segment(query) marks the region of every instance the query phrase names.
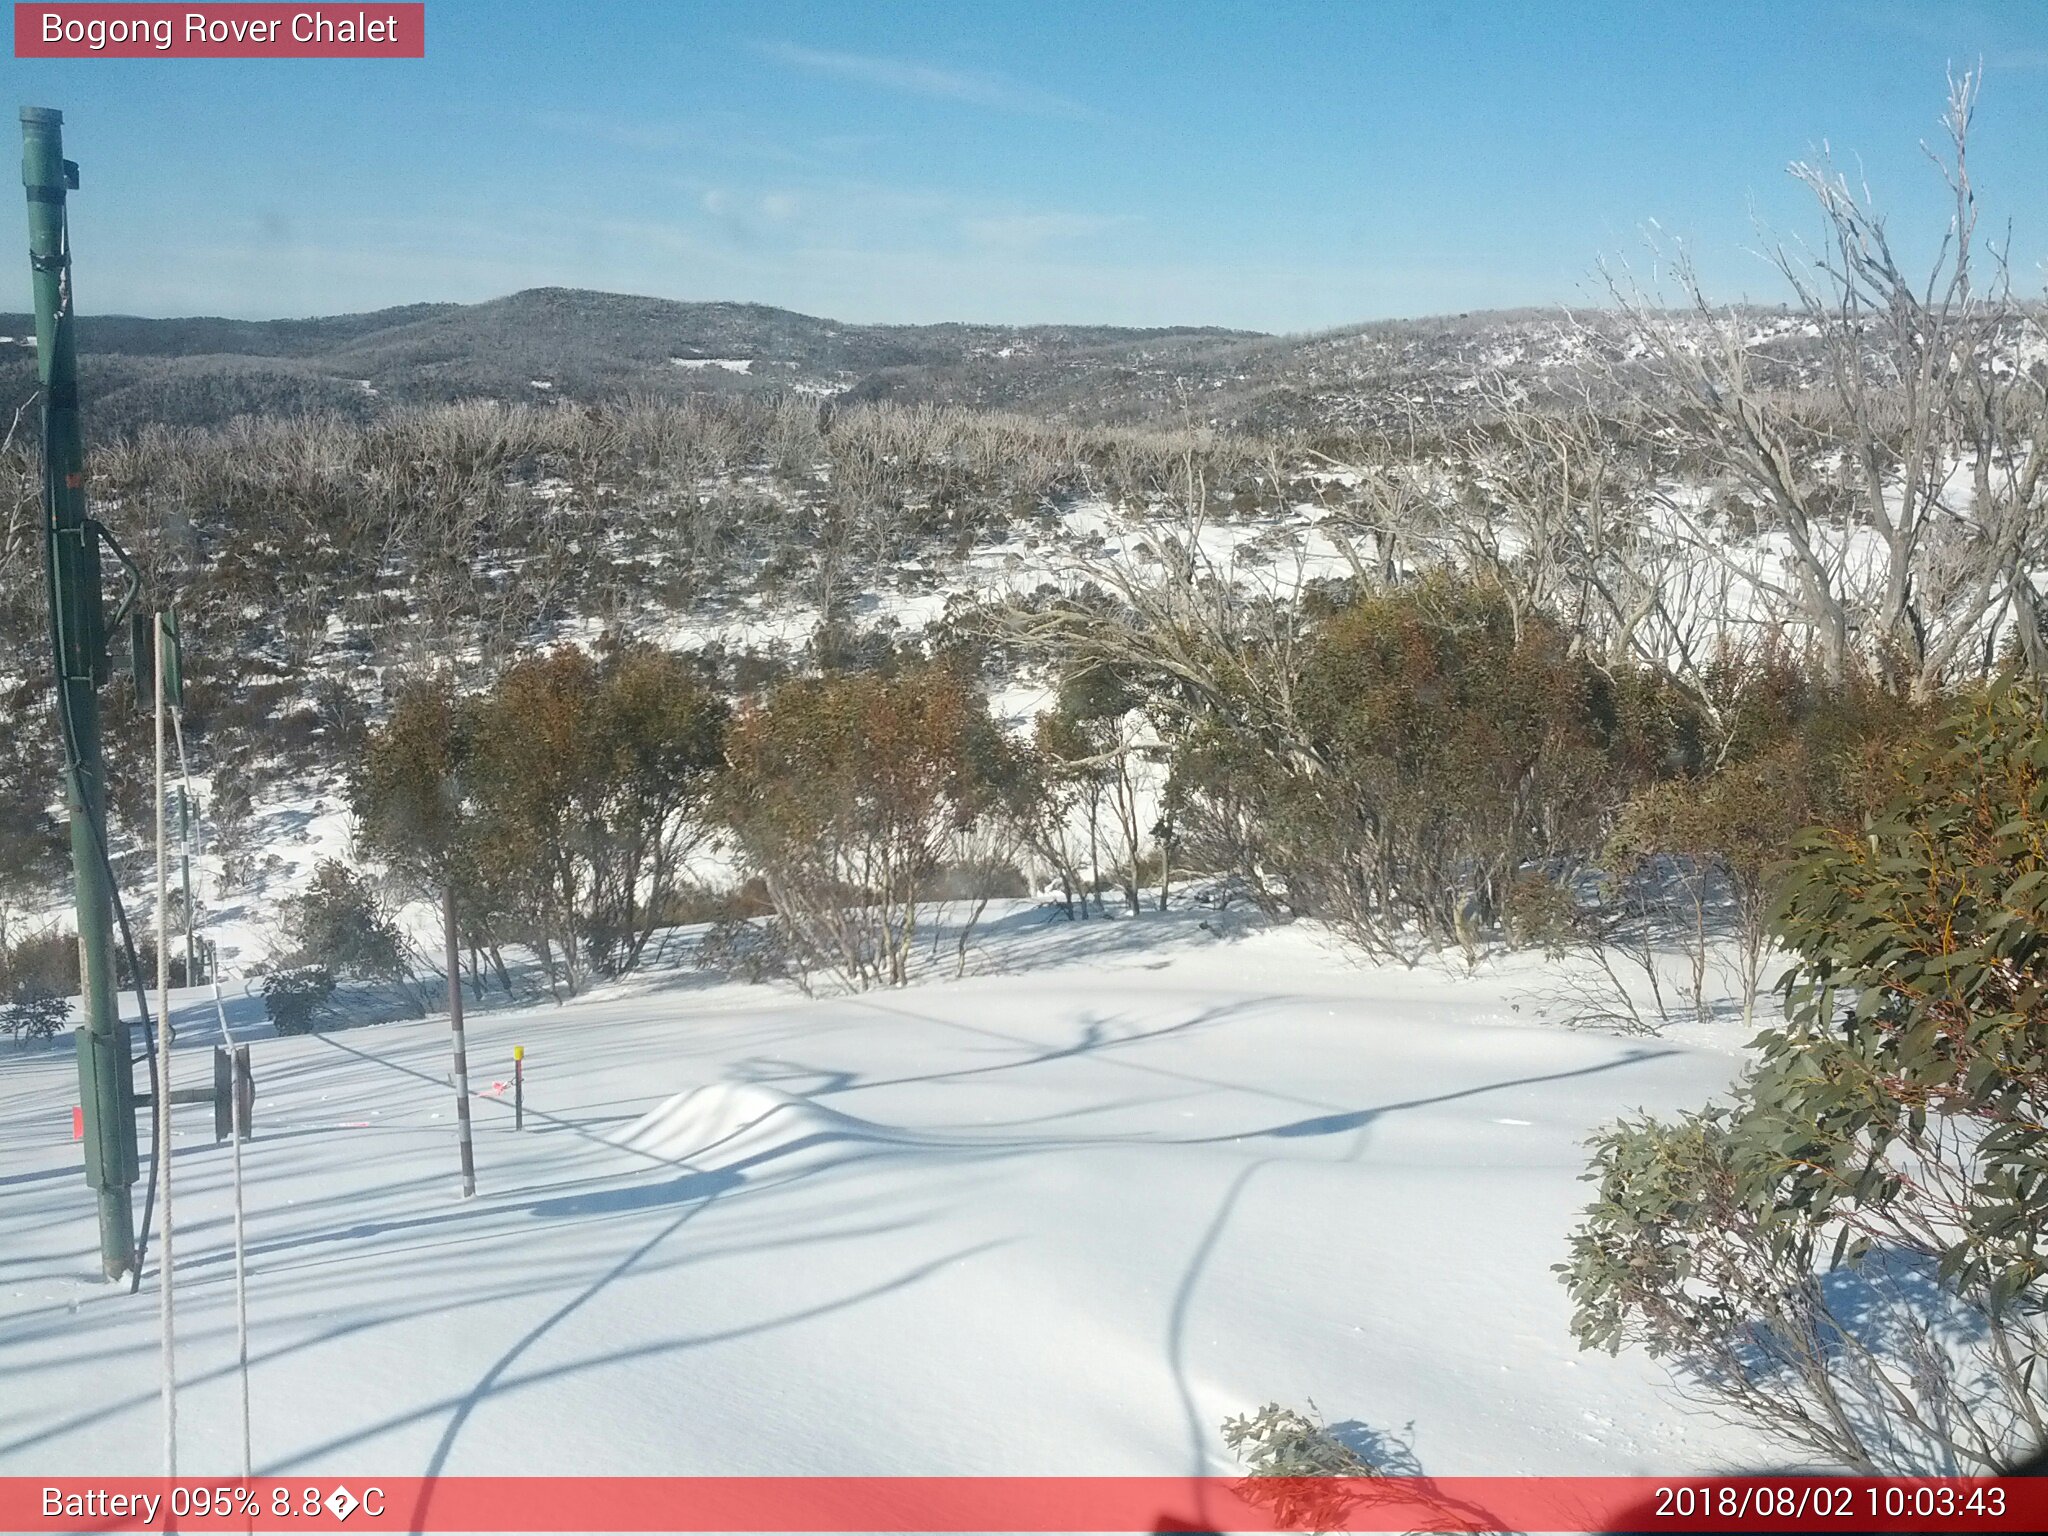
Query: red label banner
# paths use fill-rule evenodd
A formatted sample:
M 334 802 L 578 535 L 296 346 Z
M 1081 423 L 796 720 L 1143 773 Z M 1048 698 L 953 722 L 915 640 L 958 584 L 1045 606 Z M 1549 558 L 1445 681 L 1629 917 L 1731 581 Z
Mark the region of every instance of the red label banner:
M 451 1477 L 430 1479 L 323 1475 L 290 1479 L 0 1478 L 0 1531 L 652 1532 L 1109 1532 L 1426 1531 L 1837 1532 L 2040 1531 L 2048 1528 L 2048 1480 L 1767 1477 L 1575 1478 L 1560 1477 L 1330 1478 L 963 1477 Z
M 16 58 L 423 58 L 425 49 L 424 3 L 254 3 L 176 4 L 64 3 L 14 5 Z

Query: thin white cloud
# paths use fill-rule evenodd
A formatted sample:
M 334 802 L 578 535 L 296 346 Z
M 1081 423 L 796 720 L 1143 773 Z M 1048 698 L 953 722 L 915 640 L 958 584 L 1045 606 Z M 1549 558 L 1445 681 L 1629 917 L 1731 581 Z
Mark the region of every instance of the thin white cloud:
M 1033 248 L 1059 242 L 1081 239 L 1140 223 L 1134 215 L 1105 215 L 1059 212 L 1003 214 L 969 218 L 962 221 L 962 232 L 970 239 L 984 245 L 1009 249 Z
M 894 92 L 956 102 L 991 110 L 1037 116 L 1078 120 L 1100 116 L 1094 110 L 1069 98 L 990 72 L 949 69 L 902 59 L 816 49 L 786 42 L 765 42 L 759 46 L 767 56 L 796 69 Z
M 754 249 L 771 244 L 789 253 L 826 243 L 852 243 L 872 249 L 975 250 L 992 256 L 1027 255 L 1063 248 L 1090 247 L 1105 251 L 1128 245 L 1148 224 L 1140 214 L 1020 206 L 974 195 L 850 178 L 816 178 L 796 183 L 750 184 L 740 179 L 703 180 L 685 175 L 664 179 L 710 220 L 706 229 Z
M 594 113 L 544 109 L 522 115 L 526 123 L 544 133 L 579 138 L 625 150 L 660 155 L 714 151 L 723 156 L 769 161 L 789 165 L 807 165 L 817 157 L 765 136 L 734 116 L 719 113 L 694 122 L 641 120 Z

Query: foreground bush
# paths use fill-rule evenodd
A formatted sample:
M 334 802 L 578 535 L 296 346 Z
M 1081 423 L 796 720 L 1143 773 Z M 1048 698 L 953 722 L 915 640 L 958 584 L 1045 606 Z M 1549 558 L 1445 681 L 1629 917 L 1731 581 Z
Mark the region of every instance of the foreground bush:
M 23 987 L 12 1000 L 0 1007 L 0 1030 L 10 1034 L 19 1042 L 53 1039 L 63 1028 L 70 1017 L 67 999 L 31 984 Z
M 55 930 L 24 937 L 0 948 L 0 994 L 15 996 L 28 992 L 70 995 L 79 989 L 78 942 L 74 932 Z
M 1373 593 L 1326 614 L 1310 633 L 1289 688 L 1298 739 L 1287 742 L 1213 715 L 1188 734 L 1175 757 L 1176 784 L 1187 801 L 1191 853 L 1198 864 L 1241 872 L 1269 904 L 1324 918 L 1370 951 L 1413 958 L 1412 944 L 1473 943 L 1503 923 L 1516 874 L 1534 861 L 1591 857 L 1603 838 L 1613 804 L 1660 763 L 1666 748 L 1652 690 L 1602 674 L 1577 654 L 1564 628 L 1539 615 L 1518 612 L 1497 586 L 1434 576 L 1413 588 Z
M 1020 764 L 978 695 L 951 671 L 937 666 L 891 678 L 859 673 L 785 683 L 764 704 L 737 719 L 728 738 L 729 765 L 718 802 L 741 850 L 761 873 L 798 963 L 823 964 L 856 988 L 905 984 L 918 931 L 918 909 L 950 854 L 964 848 L 972 831 L 1007 817 L 1022 780 Z
M 350 790 L 362 845 L 426 897 L 454 888 L 460 938 L 506 978 L 500 945 L 514 941 L 532 946 L 552 987 L 573 992 L 590 969 L 613 976 L 637 965 L 654 931 L 687 883 L 687 858 L 711 830 L 702 810 L 721 759 L 727 706 L 681 658 L 648 645 L 606 644 L 595 656 L 570 646 L 521 659 L 483 693 L 461 697 L 447 678 L 418 679 L 401 691 L 388 722 L 369 735 Z
M 336 974 L 362 980 L 398 982 L 411 979 L 413 971 L 407 938 L 368 882 L 361 874 L 332 859 L 320 862 L 307 889 L 283 903 L 281 924 L 290 948 L 288 963 L 295 966 L 318 965 Z
M 1821 825 L 1850 826 L 1887 797 L 1888 764 L 1939 719 L 1926 705 L 1886 693 L 1875 676 L 1854 669 L 1832 684 L 1812 675 L 1780 649 L 1752 655 L 1725 653 L 1708 669 L 1715 739 L 1710 762 L 1641 790 L 1620 812 L 1602 860 L 1613 879 L 1663 910 L 1691 961 L 1693 1006 L 1706 1016 L 1709 941 L 1724 931 L 1734 942 L 1736 989 L 1748 1023 L 1765 978 L 1777 870 L 1806 828 Z
M 1758 1037 L 1761 1061 L 1731 1101 L 1676 1120 L 1623 1122 L 1599 1137 L 1591 1175 L 1601 1189 L 1561 1268 L 1577 1308 L 1573 1328 L 1585 1348 L 1637 1343 L 1684 1366 L 1715 1400 L 1792 1445 L 1865 1472 L 1990 1473 L 2048 1437 L 2048 1123 L 2048 738 L 2038 694 L 2006 688 L 1977 700 L 1898 770 L 1899 794 L 1861 828 L 1812 833 L 1779 885 L 1772 926 L 1796 962 L 1785 978 L 1786 1022 Z
M 280 1035 L 305 1033 L 312 1030 L 314 1022 L 335 991 L 334 975 L 323 966 L 300 966 L 274 972 L 264 978 L 261 989 L 268 1015 Z

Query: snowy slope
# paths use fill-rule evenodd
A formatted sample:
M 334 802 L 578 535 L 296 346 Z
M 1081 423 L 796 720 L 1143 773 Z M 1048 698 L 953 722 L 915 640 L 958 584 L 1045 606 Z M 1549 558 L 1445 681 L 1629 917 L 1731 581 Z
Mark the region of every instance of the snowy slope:
M 444 1021 L 256 1043 L 259 1138 L 250 1146 L 255 1445 L 259 1472 L 1179 1473 L 1232 1470 L 1217 1423 L 1269 1399 L 1304 1404 L 1408 1454 L 1429 1474 L 1690 1471 L 1771 1462 L 1769 1450 L 1691 1410 L 1653 1363 L 1577 1353 L 1552 1265 L 1585 1198 L 1583 1137 L 1619 1111 L 1692 1105 L 1727 1084 L 1740 1063 L 1733 1041 L 1698 1030 L 1681 1043 L 1560 1030 L 1533 1018 L 1541 964 L 1517 957 L 1475 977 L 1357 968 L 1303 927 L 1212 931 L 1192 913 L 1070 925 L 1020 903 L 1004 910 L 969 980 L 818 1002 L 676 972 L 556 1008 L 481 1016 L 471 1029 L 482 1195 L 457 1199 Z M 0 1473 L 149 1472 L 157 1468 L 156 1298 L 96 1284 L 92 1212 L 68 1129 L 75 1069 L 55 1052 L 0 1061 Z M 187 1110 L 176 1158 L 183 1471 L 233 1472 L 238 1456 L 226 1149 L 212 1146 L 205 1110 Z M 502 1082 L 516 1042 L 530 1054 L 529 1131 L 515 1136 Z M 178 1079 L 206 1071 L 196 998 Z

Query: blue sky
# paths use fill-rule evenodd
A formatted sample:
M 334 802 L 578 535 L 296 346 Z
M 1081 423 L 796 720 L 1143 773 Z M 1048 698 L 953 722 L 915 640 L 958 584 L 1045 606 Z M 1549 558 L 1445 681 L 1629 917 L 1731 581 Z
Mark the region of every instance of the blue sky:
M 1812 229 L 1808 204 L 1783 167 L 1828 145 L 1869 184 L 1907 245 L 1941 228 L 1941 184 L 1918 147 L 1936 136 L 1947 67 L 1987 69 L 1972 163 L 1989 215 L 2011 226 L 2021 287 L 2039 293 L 2048 246 L 2048 4 L 1775 3 L 1382 3 L 1309 0 L 741 4 L 693 0 L 429 0 L 425 61 L 4 60 L 11 97 L 67 112 L 67 152 L 85 166 L 72 220 L 82 311 L 295 316 L 430 300 L 477 300 L 540 284 L 769 303 L 854 321 L 982 320 L 1225 325 L 1292 332 L 1391 316 L 1591 300 L 1601 257 L 1643 261 L 1647 226 L 1685 237 L 1718 294 L 1776 300 L 1755 221 L 1792 236 Z M 0 250 L 25 244 L 21 200 L 0 197 Z

